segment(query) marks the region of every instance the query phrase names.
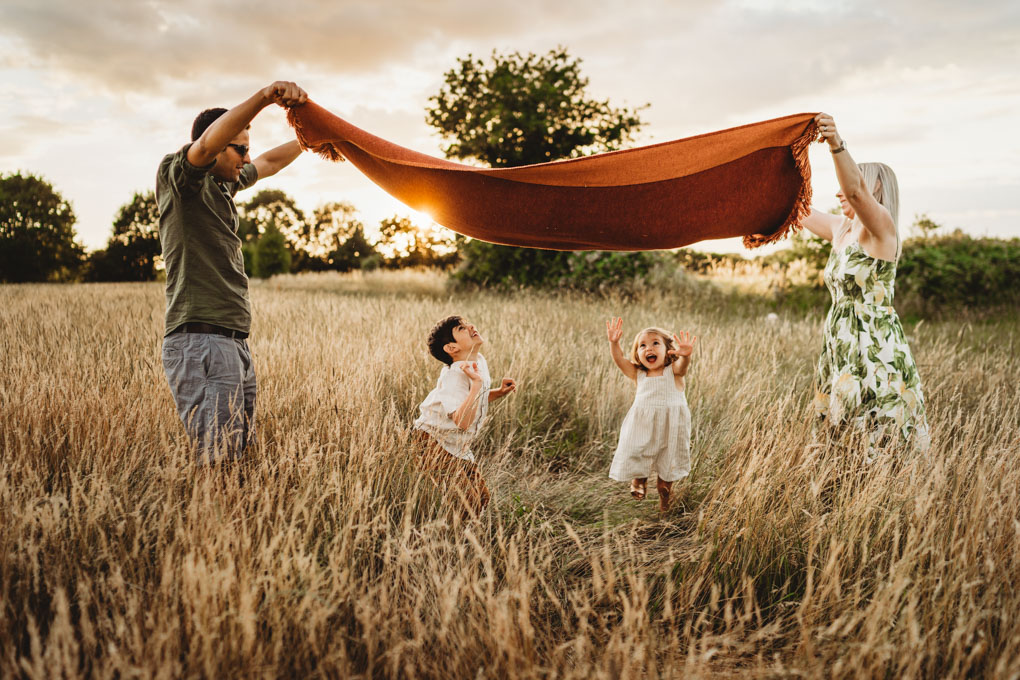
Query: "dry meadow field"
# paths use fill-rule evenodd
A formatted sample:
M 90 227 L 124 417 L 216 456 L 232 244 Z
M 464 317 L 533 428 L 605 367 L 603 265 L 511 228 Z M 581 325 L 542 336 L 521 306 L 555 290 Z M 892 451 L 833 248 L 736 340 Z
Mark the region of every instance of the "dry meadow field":
M 903 450 L 866 465 L 859 441 L 814 443 L 808 408 L 813 367 L 820 347 L 821 316 L 765 318 L 768 309 L 684 286 L 658 286 L 627 300 L 528 292 L 513 294 L 448 292 L 438 273 L 283 277 L 253 284 L 259 441 L 244 463 L 210 471 L 194 467 L 160 364 L 163 299 L 161 283 L 0 286 L 0 677 L 61 678 L 371 677 L 376 678 L 1020 678 L 1020 323 L 1015 319 L 925 321 L 907 328 L 926 392 L 933 445 L 926 456 Z M 639 503 L 606 477 L 615 439 L 634 392 L 608 356 L 604 320 L 623 315 L 625 338 L 653 323 L 699 335 L 687 390 L 694 421 L 692 473 L 670 514 L 660 517 L 653 497 Z M 409 452 L 409 426 L 440 367 L 424 350 L 424 336 L 436 319 L 463 313 L 484 331 L 492 375 L 518 378 L 519 392 L 495 404 L 476 450 L 494 498 L 481 521 L 463 522 L 419 476 Z

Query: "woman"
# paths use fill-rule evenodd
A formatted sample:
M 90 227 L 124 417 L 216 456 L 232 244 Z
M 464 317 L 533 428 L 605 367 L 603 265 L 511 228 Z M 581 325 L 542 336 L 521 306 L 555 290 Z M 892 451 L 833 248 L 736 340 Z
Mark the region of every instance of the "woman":
M 817 366 L 816 412 L 831 425 L 852 424 L 868 433 L 872 448 L 894 440 L 909 441 L 923 450 L 929 443 L 924 401 L 918 373 L 900 322 L 892 304 L 897 260 L 901 250 L 897 227 L 898 187 L 894 172 L 882 163 L 855 164 L 830 115 L 821 112 L 816 118 L 821 141 L 829 143 L 840 188 L 837 194 L 843 215 L 834 215 L 813 210 L 801 224 L 818 236 L 832 242 L 832 250 L 823 276 L 833 302 L 825 320 L 823 350 Z

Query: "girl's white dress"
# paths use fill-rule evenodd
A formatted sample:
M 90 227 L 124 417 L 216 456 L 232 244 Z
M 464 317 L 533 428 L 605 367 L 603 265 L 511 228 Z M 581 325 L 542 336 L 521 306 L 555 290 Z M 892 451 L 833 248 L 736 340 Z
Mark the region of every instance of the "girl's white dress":
M 653 471 L 663 481 L 675 482 L 686 477 L 690 471 L 690 441 L 691 413 L 683 390 L 677 387 L 671 366 L 667 366 L 661 376 L 648 377 L 645 371 L 639 369 L 637 373 L 637 389 L 635 399 L 624 420 L 609 474 L 610 478 L 619 481 L 630 481 L 636 478 L 648 478 Z

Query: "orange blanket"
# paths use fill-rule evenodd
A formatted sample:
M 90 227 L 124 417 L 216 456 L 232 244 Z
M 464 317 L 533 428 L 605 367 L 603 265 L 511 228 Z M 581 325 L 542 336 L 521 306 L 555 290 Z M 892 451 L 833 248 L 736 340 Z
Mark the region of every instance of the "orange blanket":
M 467 236 L 499 244 L 561 250 L 643 250 L 675 248 L 708 239 L 742 236 L 748 248 L 780 239 L 810 211 L 811 188 L 808 146 L 816 136 L 813 113 L 803 113 L 669 142 L 574 159 L 513 168 L 479 168 L 439 159 L 401 147 L 357 128 L 310 101 L 287 114 L 301 144 L 334 161 L 347 159 L 374 182 L 411 208 L 430 214 L 438 223 Z

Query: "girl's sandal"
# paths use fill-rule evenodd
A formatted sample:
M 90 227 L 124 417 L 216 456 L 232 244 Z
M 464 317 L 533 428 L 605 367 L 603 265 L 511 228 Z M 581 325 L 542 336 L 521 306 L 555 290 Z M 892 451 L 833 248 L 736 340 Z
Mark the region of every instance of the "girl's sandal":
M 636 478 L 631 484 L 630 492 L 633 498 L 637 500 L 643 500 L 646 495 L 646 484 L 640 484 Z

